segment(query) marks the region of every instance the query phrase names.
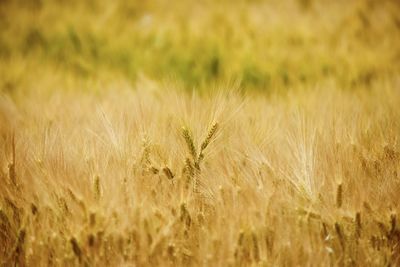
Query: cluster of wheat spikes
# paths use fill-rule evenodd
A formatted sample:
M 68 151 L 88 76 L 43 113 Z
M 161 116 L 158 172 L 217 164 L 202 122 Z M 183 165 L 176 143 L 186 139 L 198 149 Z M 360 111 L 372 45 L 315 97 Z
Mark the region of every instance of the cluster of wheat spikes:
M 400 263 L 400 228 L 398 224 L 400 196 L 400 146 L 398 140 L 400 133 L 400 90 L 398 82 L 392 81 L 366 91 L 342 91 L 333 86 L 324 90 L 291 92 L 286 95 L 242 95 L 233 91 L 198 95 L 172 89 L 147 89 L 146 82 L 134 89 L 115 84 L 97 91 L 83 90 L 37 91 L 24 97 L 1 95 L 0 102 L 0 266 L 325 266 L 394 266 Z
M 197 153 L 195 148 L 194 141 L 188 129 L 184 127 L 182 129 L 182 134 L 184 138 L 186 143 L 192 159 L 186 157 L 185 163 L 185 167 L 184 171 L 188 176 L 188 181 L 193 180 L 193 188 L 195 192 L 198 185 L 198 178 L 194 175 L 200 173 L 200 164 L 204 157 L 203 153 L 209 144 L 216 133 L 218 127 L 218 123 L 214 123 L 209 131 L 207 136 L 202 143 L 200 147 L 200 151 Z

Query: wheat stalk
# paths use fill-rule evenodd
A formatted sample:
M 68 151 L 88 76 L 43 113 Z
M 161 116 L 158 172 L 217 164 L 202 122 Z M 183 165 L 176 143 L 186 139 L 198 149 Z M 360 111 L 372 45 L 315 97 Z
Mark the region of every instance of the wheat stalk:
M 101 187 L 100 178 L 97 174 L 97 176 L 95 176 L 94 180 L 94 184 L 93 184 L 95 199 L 98 200 L 101 198 Z
M 219 124 L 218 123 L 214 123 L 209 131 L 207 136 L 203 142 L 202 141 L 201 147 L 201 151 L 205 150 L 209 144 L 216 133 L 219 126 Z
M 189 151 L 191 155 L 193 160 L 195 160 L 197 156 L 196 150 L 192 136 L 189 130 L 185 127 L 183 127 L 182 130 L 182 134 L 183 136 Z
M 9 173 L 9 178 L 11 182 L 12 185 L 14 185 L 14 187 L 18 189 L 17 177 L 16 172 L 16 151 L 15 140 L 15 136 L 13 133 L 11 142 L 12 146 L 12 162 L 8 165 Z
M 255 232 L 252 232 L 253 249 L 254 258 L 257 263 L 260 259 L 259 244 L 258 246 L 257 234 L 256 236 Z
M 167 166 L 166 165 L 163 169 L 163 173 L 165 174 L 168 179 L 172 180 L 174 177 L 174 175 L 170 168 Z
M 336 222 L 334 226 L 335 226 L 335 230 L 338 236 L 340 244 L 343 250 L 344 250 L 345 246 L 345 239 L 341 225 L 337 222 Z
M 70 243 L 72 247 L 72 250 L 75 256 L 80 260 L 81 260 L 82 256 L 82 251 L 78 243 L 78 242 L 75 237 L 73 237 L 70 239 Z
M 336 204 L 337 208 L 340 208 L 342 206 L 343 198 L 343 190 L 342 183 L 340 183 L 337 188 L 336 195 Z
M 362 225 L 361 224 L 361 213 L 359 212 L 357 212 L 355 218 L 355 232 L 356 238 L 360 238 L 361 236 Z

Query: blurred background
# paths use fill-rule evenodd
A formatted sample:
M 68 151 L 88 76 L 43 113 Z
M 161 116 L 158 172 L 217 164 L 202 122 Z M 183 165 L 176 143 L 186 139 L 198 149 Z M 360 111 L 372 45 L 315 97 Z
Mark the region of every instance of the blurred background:
M 141 77 L 159 81 L 175 81 L 190 89 L 195 88 L 203 90 L 231 82 L 239 83 L 241 88 L 264 91 L 309 87 L 329 83 L 344 89 L 367 88 L 383 81 L 397 79 L 400 68 L 400 1 L 374 0 L 345 1 L 281 0 L 202 0 L 198 1 L 170 0 L 136 1 L 76 0 L 0 0 L 0 91 L 9 92 L 56 77 L 64 82 L 71 80 L 106 80 L 121 79 L 133 84 Z

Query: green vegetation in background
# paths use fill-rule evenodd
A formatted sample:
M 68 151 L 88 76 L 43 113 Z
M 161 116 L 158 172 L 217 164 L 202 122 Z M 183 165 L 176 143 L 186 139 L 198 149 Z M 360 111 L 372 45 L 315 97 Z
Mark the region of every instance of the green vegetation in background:
M 378 4 L 370 1 L 361 1 L 350 4 L 340 1 L 335 3 L 306 1 L 287 1 L 283 4 L 275 1 L 238 1 L 236 6 L 224 1 L 216 2 L 206 1 L 199 3 L 179 1 L 169 5 L 164 1 L 159 0 L 145 4 L 118 2 L 92 1 L 72 2 L 36 0 L 32 1 L 5 1 L 1 6 L 0 35 L 0 64 L 4 66 L 17 57 L 41 66 L 46 65 L 53 66 L 82 78 L 90 78 L 105 72 L 118 74 L 134 82 L 140 73 L 155 79 L 172 78 L 182 82 L 189 88 L 206 87 L 214 83 L 240 79 L 242 87 L 264 90 L 272 88 L 288 88 L 299 85 L 312 85 L 332 79 L 344 87 L 369 86 L 374 80 L 396 76 L 400 67 L 399 37 L 400 30 L 399 5 L 394 1 L 384 1 Z

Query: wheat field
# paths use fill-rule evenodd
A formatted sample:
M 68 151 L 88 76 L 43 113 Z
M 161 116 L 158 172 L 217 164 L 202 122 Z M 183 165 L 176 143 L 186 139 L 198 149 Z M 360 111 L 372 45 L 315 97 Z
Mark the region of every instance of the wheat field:
M 131 1 L 29 1 L 0 1 L 0 266 L 400 266 L 400 143 L 400 7 L 396 1 L 264 1 Z

